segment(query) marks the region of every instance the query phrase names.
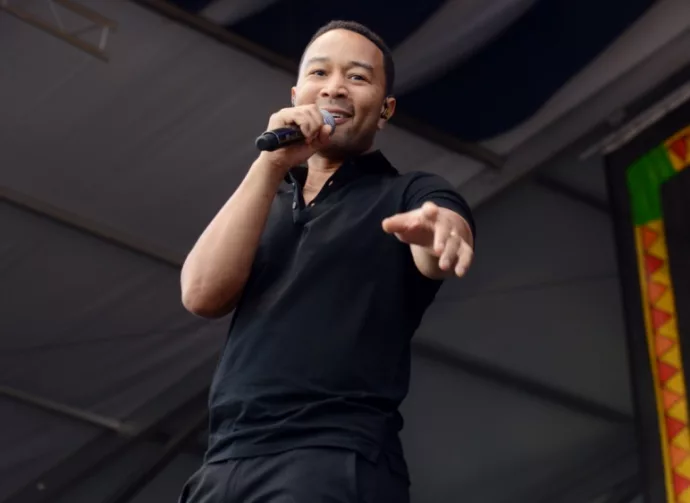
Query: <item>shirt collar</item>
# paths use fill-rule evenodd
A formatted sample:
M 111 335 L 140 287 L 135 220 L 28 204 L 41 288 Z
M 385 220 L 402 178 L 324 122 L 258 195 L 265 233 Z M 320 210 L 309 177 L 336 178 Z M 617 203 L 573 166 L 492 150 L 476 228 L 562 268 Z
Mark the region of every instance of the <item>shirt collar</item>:
M 400 172 L 390 163 L 380 150 L 375 150 L 370 152 L 356 156 L 344 162 L 342 166 L 338 169 L 338 178 L 355 178 L 365 174 L 396 175 Z M 306 180 L 307 170 L 306 164 L 291 168 L 285 177 L 285 181 L 290 184 L 296 183 L 302 186 Z

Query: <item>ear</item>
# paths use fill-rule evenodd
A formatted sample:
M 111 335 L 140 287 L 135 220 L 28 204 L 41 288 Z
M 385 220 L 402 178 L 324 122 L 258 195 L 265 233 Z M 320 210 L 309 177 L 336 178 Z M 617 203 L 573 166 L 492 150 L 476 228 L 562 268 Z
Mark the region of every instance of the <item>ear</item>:
M 296 106 L 295 105 L 296 88 L 292 86 L 291 90 L 291 102 L 292 106 Z
M 381 115 L 378 122 L 378 128 L 383 129 L 388 121 L 389 121 L 394 114 L 396 105 L 396 99 L 391 96 L 385 98 L 383 106 L 382 105 Z

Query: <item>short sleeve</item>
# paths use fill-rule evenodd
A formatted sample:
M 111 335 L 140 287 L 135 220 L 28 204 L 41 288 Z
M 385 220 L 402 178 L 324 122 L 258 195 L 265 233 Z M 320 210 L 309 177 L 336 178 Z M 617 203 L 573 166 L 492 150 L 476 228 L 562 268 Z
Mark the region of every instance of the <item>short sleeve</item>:
M 476 242 L 476 228 L 472 212 L 467 202 L 454 188 L 445 178 L 435 174 L 419 172 L 411 174 L 404 195 L 404 203 L 405 211 L 409 211 L 420 208 L 425 202 L 430 201 L 441 207 L 446 208 L 459 214 L 468 222 L 473 236 Z

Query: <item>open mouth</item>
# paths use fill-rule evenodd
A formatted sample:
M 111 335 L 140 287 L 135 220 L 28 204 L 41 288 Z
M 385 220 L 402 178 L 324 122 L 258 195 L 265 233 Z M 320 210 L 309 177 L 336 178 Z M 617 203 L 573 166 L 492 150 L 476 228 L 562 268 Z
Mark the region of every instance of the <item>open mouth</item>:
M 333 117 L 335 121 L 336 125 L 341 124 L 346 121 L 352 117 L 352 115 L 346 112 L 342 111 L 335 111 L 329 110 L 329 112 Z

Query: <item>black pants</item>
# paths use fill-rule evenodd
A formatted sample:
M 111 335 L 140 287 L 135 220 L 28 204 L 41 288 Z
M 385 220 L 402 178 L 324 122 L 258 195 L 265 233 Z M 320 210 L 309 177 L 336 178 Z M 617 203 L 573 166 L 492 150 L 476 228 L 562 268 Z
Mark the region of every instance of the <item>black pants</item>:
M 407 479 L 390 469 L 386 456 L 381 456 L 375 465 L 353 451 L 325 448 L 297 449 L 276 455 L 231 460 L 219 463 L 205 464 L 186 482 L 178 503 L 409 503 L 409 484 Z

